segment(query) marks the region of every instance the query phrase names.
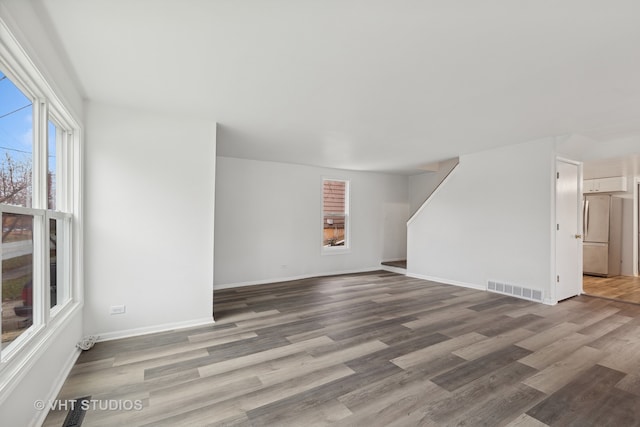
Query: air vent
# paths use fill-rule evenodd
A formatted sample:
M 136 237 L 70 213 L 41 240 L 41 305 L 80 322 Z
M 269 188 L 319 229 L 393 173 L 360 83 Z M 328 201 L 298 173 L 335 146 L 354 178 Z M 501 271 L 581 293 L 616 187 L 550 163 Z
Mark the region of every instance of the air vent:
M 533 301 L 538 302 L 542 302 L 543 298 L 543 294 L 541 290 L 533 289 L 505 283 L 493 281 L 488 281 L 488 290 L 492 292 L 509 295 L 519 298 Z

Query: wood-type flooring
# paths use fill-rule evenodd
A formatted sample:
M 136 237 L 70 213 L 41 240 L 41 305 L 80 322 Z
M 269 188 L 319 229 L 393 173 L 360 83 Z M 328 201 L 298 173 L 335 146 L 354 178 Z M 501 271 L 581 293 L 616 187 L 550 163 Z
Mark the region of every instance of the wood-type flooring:
M 215 325 L 97 343 L 93 349 L 82 353 L 61 391 L 58 400 L 88 396 L 99 402 L 140 401 L 141 410 L 88 410 L 82 426 L 303 426 L 326 425 L 349 426 L 640 426 L 640 306 L 585 296 L 573 298 L 552 307 L 491 293 L 410 278 L 378 270 L 370 273 L 326 277 L 217 291 L 214 298 Z M 61 426 L 65 411 L 51 411 L 44 426 Z
M 585 275 L 583 278 L 583 289 L 585 294 L 640 304 L 640 277 L 625 276 L 601 277 L 589 276 Z
M 407 266 L 407 261 L 405 260 L 400 260 L 396 261 L 386 261 L 381 263 L 382 265 L 387 266 L 394 267 L 406 270 Z

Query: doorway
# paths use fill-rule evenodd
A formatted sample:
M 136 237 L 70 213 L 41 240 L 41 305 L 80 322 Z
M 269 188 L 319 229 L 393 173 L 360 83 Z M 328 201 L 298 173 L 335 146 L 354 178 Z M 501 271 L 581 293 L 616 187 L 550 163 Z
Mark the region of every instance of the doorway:
M 601 277 L 597 275 L 583 275 L 583 288 L 586 295 L 633 303 L 640 304 L 640 277 L 638 277 L 638 233 L 639 227 L 638 206 L 639 181 L 638 177 L 629 176 L 628 181 L 628 191 L 624 189 L 609 193 L 622 204 L 622 215 L 615 214 L 615 209 L 611 211 L 614 218 L 610 223 L 610 230 L 614 230 L 617 223 L 621 222 L 620 229 L 621 239 L 613 239 L 608 243 L 620 248 L 619 270 L 614 269 L 614 273 L 605 274 Z M 609 170 L 611 175 L 627 175 L 627 171 L 632 170 L 634 175 L 638 172 L 636 168 L 630 168 L 630 160 L 636 157 L 627 157 L 626 162 L 620 160 L 616 162 L 609 160 L 609 165 L 616 163 L 622 165 L 627 164 L 626 168 L 613 168 L 606 169 L 602 168 L 604 161 L 596 163 L 603 170 Z M 594 173 L 602 174 L 595 165 L 585 163 L 585 176 L 587 176 L 587 167 L 591 168 L 589 173 L 592 177 Z M 615 254 L 615 250 L 609 252 Z

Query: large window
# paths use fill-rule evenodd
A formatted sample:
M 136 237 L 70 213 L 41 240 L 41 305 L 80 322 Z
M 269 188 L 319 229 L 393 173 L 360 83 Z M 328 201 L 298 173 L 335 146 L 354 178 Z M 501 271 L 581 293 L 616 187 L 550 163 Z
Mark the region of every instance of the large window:
M 323 211 L 322 215 L 323 221 L 323 249 L 326 251 L 333 251 L 349 248 L 349 182 L 345 180 L 327 179 L 323 179 L 322 201 Z
M 0 260 L 2 315 L 0 325 L 0 364 L 11 358 L 32 338 L 56 319 L 73 298 L 70 278 L 72 203 L 68 185 L 72 171 L 70 158 L 71 125 L 65 125 L 61 114 L 41 96 L 33 95 L 39 91 L 35 84 L 30 93 L 23 84 L 6 70 L 0 69 L 0 214 L 2 229 Z

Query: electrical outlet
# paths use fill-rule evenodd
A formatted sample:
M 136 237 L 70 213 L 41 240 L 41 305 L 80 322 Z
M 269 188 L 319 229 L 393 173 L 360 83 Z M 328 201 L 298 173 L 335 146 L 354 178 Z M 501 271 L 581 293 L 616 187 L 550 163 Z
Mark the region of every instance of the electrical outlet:
M 110 307 L 110 315 L 120 314 L 124 314 L 126 311 L 126 306 L 124 305 L 115 305 Z

